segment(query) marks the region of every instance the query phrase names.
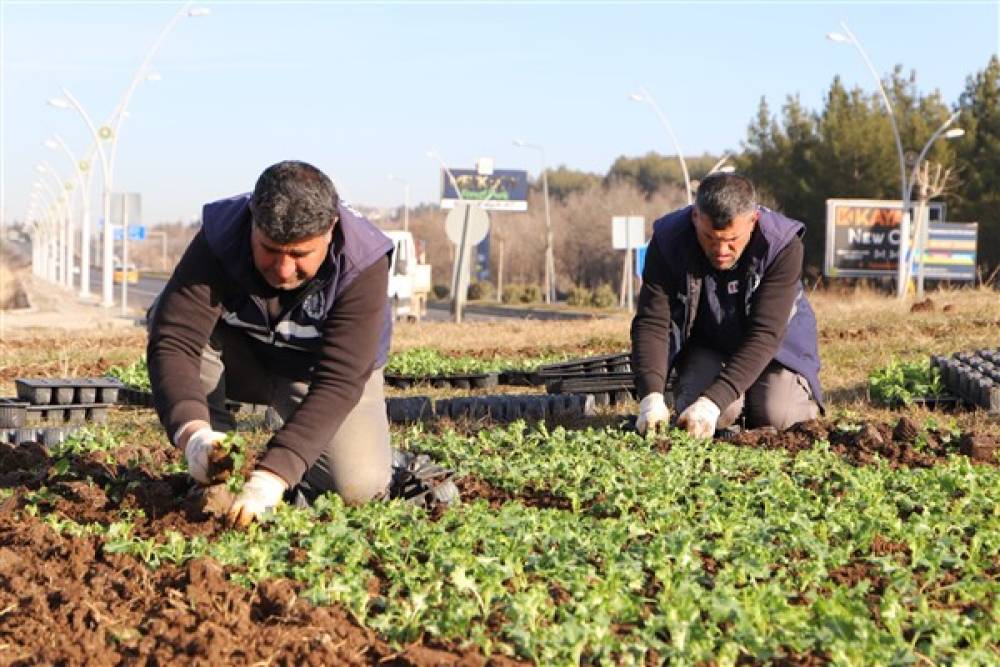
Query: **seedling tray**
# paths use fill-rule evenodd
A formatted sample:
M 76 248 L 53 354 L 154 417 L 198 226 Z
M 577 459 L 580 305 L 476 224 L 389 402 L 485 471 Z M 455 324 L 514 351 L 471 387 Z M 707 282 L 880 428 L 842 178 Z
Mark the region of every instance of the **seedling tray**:
M 13 398 L 0 398 L 0 428 L 11 429 L 15 429 L 24 426 L 26 417 L 26 409 L 29 404 L 26 402 L 21 402 Z
M 73 404 L 64 406 L 50 405 L 28 405 L 25 410 L 25 425 L 29 426 L 73 424 L 94 423 L 107 423 L 109 404 Z
M 487 389 L 496 387 L 498 383 L 498 373 L 484 373 L 482 374 L 467 374 L 424 376 L 412 376 L 392 374 L 384 374 L 385 382 L 390 386 L 405 389 L 413 386 L 424 385 L 430 385 L 436 387 L 452 387 L 464 389 Z
M 151 407 L 154 405 L 152 392 L 131 386 L 125 386 L 120 393 L 119 402 L 124 405 L 138 406 L 143 407 Z
M 23 445 L 30 442 L 36 442 L 48 447 L 62 442 L 79 427 L 76 426 L 49 426 L 38 428 L 16 428 L 0 429 L 0 442 L 12 445 Z
M 956 353 L 950 358 L 933 355 L 930 359 L 931 367 L 938 369 L 945 385 L 952 394 L 973 406 L 987 410 L 991 414 L 1000 414 L 1000 349 L 987 349 Z
M 117 379 L 104 377 L 102 378 L 70 378 L 16 379 L 15 384 L 18 398 L 34 405 L 46 405 L 101 404 L 117 403 L 119 391 L 124 387 Z

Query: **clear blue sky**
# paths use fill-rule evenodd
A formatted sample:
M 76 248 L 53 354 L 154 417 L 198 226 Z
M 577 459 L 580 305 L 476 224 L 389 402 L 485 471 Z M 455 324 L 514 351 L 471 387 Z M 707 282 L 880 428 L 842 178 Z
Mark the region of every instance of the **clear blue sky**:
M 627 98 L 639 86 L 645 84 L 667 114 L 686 155 L 739 148 L 762 95 L 777 110 L 788 94 L 799 94 L 807 107 L 818 108 L 834 75 L 873 91 L 874 82 L 855 49 L 823 38 L 845 19 L 883 75 L 898 63 L 916 71 L 921 91 L 937 90 L 953 105 L 969 75 L 983 68 L 1000 43 L 1000 2 L 875 2 L 479 3 L 204 3 L 212 15 L 179 21 L 151 64 L 163 80 L 139 85 L 121 132 L 115 189 L 142 192 L 144 222 L 195 218 L 203 202 L 250 189 L 263 167 L 282 159 L 303 159 L 325 169 L 351 201 L 369 205 L 399 205 L 403 187 L 387 179 L 389 171 L 411 181 L 414 203 L 437 198 L 438 166 L 424 153 L 432 146 L 453 166 L 472 166 L 476 156 L 494 156 L 497 168 L 524 168 L 537 175 L 539 154 L 512 146 L 513 137 L 545 145 L 549 163 L 604 173 L 617 156 L 674 151 L 652 109 Z M 43 159 L 68 175 L 69 160 L 41 143 L 56 132 L 79 154 L 91 144 L 80 116 L 45 105 L 65 85 L 98 121 L 108 118 L 151 44 L 182 2 L 50 3 L 2 0 L 2 142 L 4 211 L 10 221 L 25 215 L 36 163 Z

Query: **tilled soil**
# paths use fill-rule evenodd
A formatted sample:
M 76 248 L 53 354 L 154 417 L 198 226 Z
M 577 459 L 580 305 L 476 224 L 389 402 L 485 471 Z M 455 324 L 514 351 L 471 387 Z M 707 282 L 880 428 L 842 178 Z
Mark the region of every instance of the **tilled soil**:
M 853 465 L 871 465 L 882 459 L 892 467 L 930 467 L 944 462 L 947 456 L 959 452 L 979 462 L 996 464 L 997 443 L 990 436 L 964 433 L 957 444 L 946 432 L 935 429 L 922 429 L 905 415 L 894 426 L 883 423 L 868 422 L 847 426 L 820 419 L 800 423 L 783 432 L 768 427 L 741 431 L 729 441 L 735 445 L 771 449 L 784 449 L 793 454 L 809 449 L 816 440 L 827 440 L 833 452 L 843 457 Z
M 486 658 L 479 651 L 427 640 L 396 650 L 336 606 L 318 608 L 299 598 L 300 584 L 289 580 L 268 580 L 251 591 L 229 581 L 223 568 L 210 559 L 198 559 L 181 566 L 166 564 L 153 571 L 132 556 L 104 552 L 99 537 L 64 537 L 22 510 L 27 494 L 44 491 L 43 511 L 82 523 L 108 523 L 123 509 L 143 510 L 134 520 L 134 535 L 149 538 L 173 529 L 186 536 L 217 534 L 224 526 L 188 494 L 192 484 L 186 474 L 162 474 L 153 472 L 175 454 L 153 450 L 114 451 L 115 461 L 143 461 L 130 466 L 112 462 L 100 451 L 71 459 L 61 467 L 41 445 L 0 446 L 0 487 L 15 492 L 0 504 L 0 664 L 115 664 L 141 662 L 159 664 L 370 664 L 451 665 L 516 664 L 502 657 Z M 781 434 L 769 428 L 743 432 L 732 441 L 737 445 L 803 451 L 817 439 L 828 439 L 832 449 L 856 465 L 872 464 L 878 456 L 895 466 L 932 466 L 957 448 L 936 431 L 922 430 L 905 419 L 895 426 L 868 423 L 846 428 L 824 421 L 805 422 Z M 541 489 L 523 489 L 514 494 L 468 475 L 457 480 L 464 500 L 483 498 L 494 508 L 512 500 L 540 508 L 569 509 L 569 501 Z M 966 433 L 961 446 L 969 453 L 995 452 L 996 442 Z M 905 547 L 885 540 L 872 545 L 876 552 L 905 556 Z M 847 569 L 836 574 L 847 581 L 869 577 L 871 573 Z M 824 661 L 808 654 L 791 660 L 796 665 Z
M 397 650 L 354 621 L 340 606 L 316 607 L 299 598 L 300 584 L 290 580 L 269 580 L 251 591 L 229 581 L 222 567 L 210 559 L 197 559 L 181 567 L 166 564 L 153 571 L 132 556 L 104 552 L 99 538 L 91 536 L 65 537 L 22 510 L 26 494 L 45 489 L 44 511 L 68 520 L 108 524 L 120 509 L 141 509 L 145 515 L 134 518 L 134 535 L 149 538 L 173 529 L 186 536 L 213 535 L 224 528 L 220 520 L 202 510 L 203 506 L 188 493 L 192 485 L 186 474 L 155 475 L 144 466 L 131 467 L 108 463 L 99 451 L 73 460 L 68 469 L 60 471 L 41 445 L 29 444 L 20 446 L 0 445 L 0 487 L 15 490 L 0 506 L 0 665 L 149 663 L 154 664 L 416 665 L 451 665 L 520 664 L 502 657 L 485 658 L 479 651 L 428 640 Z

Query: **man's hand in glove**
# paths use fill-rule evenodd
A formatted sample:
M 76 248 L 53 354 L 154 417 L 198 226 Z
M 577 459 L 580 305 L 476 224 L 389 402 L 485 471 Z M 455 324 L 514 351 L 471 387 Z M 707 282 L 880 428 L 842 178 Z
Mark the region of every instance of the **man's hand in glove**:
M 234 463 L 231 455 L 220 445 L 227 435 L 206 426 L 194 431 L 187 439 L 185 447 L 185 455 L 190 475 L 197 482 L 202 485 L 206 485 L 218 483 L 227 479 L 232 471 Z
M 280 503 L 287 486 L 283 479 L 265 470 L 254 470 L 239 495 L 233 503 L 227 514 L 227 521 L 231 526 L 245 528 L 255 519 L 259 519 L 265 512 L 274 508 Z
M 669 423 L 670 413 L 664 401 L 663 393 L 653 392 L 644 397 L 640 402 L 638 418 L 636 424 L 637 431 L 644 435 L 649 428 L 655 429 L 656 424 L 661 424 L 665 425 Z
M 676 426 L 685 428 L 694 438 L 705 439 L 713 437 L 721 411 L 717 405 L 711 400 L 702 395 L 679 416 Z

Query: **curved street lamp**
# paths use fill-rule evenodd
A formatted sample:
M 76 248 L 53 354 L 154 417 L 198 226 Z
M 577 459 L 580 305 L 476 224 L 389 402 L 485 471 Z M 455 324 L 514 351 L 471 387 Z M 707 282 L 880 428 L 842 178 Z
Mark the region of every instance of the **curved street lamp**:
M 103 141 L 111 137 L 111 129 L 106 125 L 101 126 L 100 130 L 95 126 L 89 115 L 83 107 L 69 91 L 62 87 L 64 98 L 52 98 L 47 102 L 54 107 L 64 109 L 73 109 L 82 117 L 93 139 L 100 161 L 103 179 L 102 202 L 103 224 L 103 265 L 102 296 L 101 305 L 105 307 L 113 307 L 113 299 L 112 268 L 113 258 L 113 234 L 111 220 L 111 189 L 112 185 L 107 156 L 103 146 Z
M 150 61 L 162 45 L 165 38 L 180 20 L 187 17 L 203 17 L 211 13 L 208 8 L 193 8 L 194 0 L 188 0 L 169 20 L 146 53 L 130 84 L 107 122 L 97 129 L 81 105 L 63 88 L 65 98 L 54 98 L 48 101 L 50 105 L 64 109 L 73 108 L 83 117 L 94 140 L 94 148 L 100 156 L 104 185 L 102 200 L 104 219 L 104 234 L 102 290 L 102 306 L 110 308 L 113 304 L 113 236 L 110 217 L 110 199 L 113 187 L 114 166 L 121 122 L 128 115 L 127 108 L 133 94 L 142 81 L 157 81 L 161 79 L 159 75 L 148 71 Z M 110 156 L 103 150 L 102 141 L 111 141 Z M 89 229 L 81 243 L 89 245 Z
M 81 209 L 80 284 L 79 296 L 87 299 L 90 295 L 90 191 L 92 171 L 89 160 L 78 160 L 60 135 L 53 135 L 53 137 L 44 141 L 44 145 L 53 150 L 62 149 L 73 166 L 80 189 Z
M 60 192 L 61 220 L 56 231 L 57 237 L 58 268 L 59 266 L 58 281 L 67 287 L 72 288 L 72 221 L 74 216 L 73 199 L 73 181 L 64 182 L 56 171 L 47 161 L 43 160 L 35 169 L 40 173 L 50 175 Z
M 650 94 L 645 87 L 640 87 L 639 92 L 630 95 L 630 99 L 637 102 L 650 104 L 666 130 L 673 144 L 679 160 L 684 178 L 688 205 L 693 204 L 693 196 L 690 178 L 684 156 L 676 136 L 666 115 Z
M 828 39 L 837 43 L 848 43 L 853 45 L 858 51 L 876 82 L 890 121 L 896 146 L 899 163 L 902 200 L 902 209 L 900 227 L 899 250 L 899 258 L 897 276 L 897 298 L 904 299 L 906 292 L 906 268 L 904 260 L 908 253 L 910 229 L 909 198 L 909 188 L 906 174 L 905 159 L 900 135 L 898 129 L 894 110 L 887 94 L 880 76 L 874 67 L 860 42 L 850 30 L 844 20 L 840 22 L 845 33 L 831 32 L 826 35 Z
M 521 139 L 516 139 L 512 142 L 518 147 L 536 150 L 540 153 L 546 230 L 545 264 L 544 273 L 545 303 L 552 303 L 555 299 L 555 283 L 553 237 L 550 214 L 549 192 L 547 178 L 547 169 L 544 149 L 541 145 L 528 143 Z

